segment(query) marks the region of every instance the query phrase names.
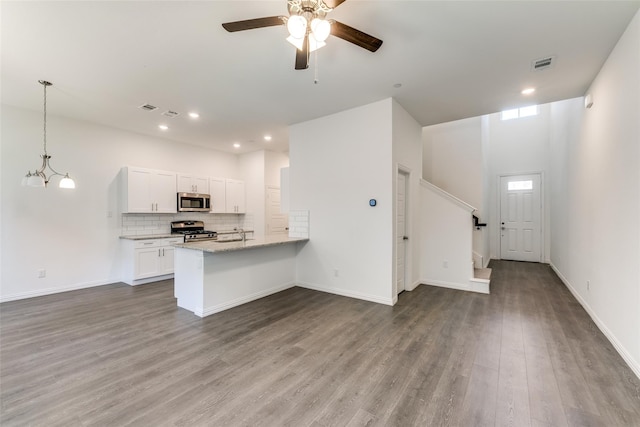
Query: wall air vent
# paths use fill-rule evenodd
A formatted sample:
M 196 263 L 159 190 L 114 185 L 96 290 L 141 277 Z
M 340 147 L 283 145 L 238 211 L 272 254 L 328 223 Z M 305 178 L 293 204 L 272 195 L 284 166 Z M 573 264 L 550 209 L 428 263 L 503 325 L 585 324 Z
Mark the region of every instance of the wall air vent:
M 168 110 L 164 112 L 163 111 L 162 115 L 171 118 L 173 118 L 179 115 L 179 113 L 171 110 Z
M 556 57 L 554 56 L 549 56 L 543 58 L 537 59 L 533 61 L 532 62 L 532 71 L 539 71 L 547 69 L 552 68 L 555 62 Z
M 144 104 L 138 107 L 141 109 L 147 111 L 153 111 L 157 109 L 158 107 L 148 104 Z

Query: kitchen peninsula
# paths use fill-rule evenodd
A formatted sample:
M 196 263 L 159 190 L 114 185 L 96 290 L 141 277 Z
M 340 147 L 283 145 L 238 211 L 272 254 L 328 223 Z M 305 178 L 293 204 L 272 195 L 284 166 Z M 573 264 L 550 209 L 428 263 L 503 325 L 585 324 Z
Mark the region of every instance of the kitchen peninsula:
M 284 236 L 270 236 L 244 241 L 233 241 L 223 242 L 212 240 L 179 244 L 174 245 L 175 249 L 174 281 L 175 285 L 174 292 L 178 306 L 193 312 L 198 316 L 203 317 L 270 295 L 293 286 L 295 282 L 295 260 L 299 245 L 303 245 L 309 239 Z

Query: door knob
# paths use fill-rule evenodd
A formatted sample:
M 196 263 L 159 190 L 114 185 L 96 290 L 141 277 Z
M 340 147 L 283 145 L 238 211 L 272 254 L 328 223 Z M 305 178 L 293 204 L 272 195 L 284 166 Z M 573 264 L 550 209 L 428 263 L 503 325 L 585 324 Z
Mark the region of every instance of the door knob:
M 408 236 L 403 236 L 403 240 L 409 240 Z

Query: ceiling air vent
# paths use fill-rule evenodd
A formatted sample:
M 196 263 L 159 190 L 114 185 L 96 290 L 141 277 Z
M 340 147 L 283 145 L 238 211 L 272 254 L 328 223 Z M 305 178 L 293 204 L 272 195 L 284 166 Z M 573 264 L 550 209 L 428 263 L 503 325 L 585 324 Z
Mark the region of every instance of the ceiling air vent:
M 164 112 L 163 111 L 162 115 L 171 118 L 173 118 L 179 115 L 179 113 L 171 110 L 168 110 Z
M 551 68 L 555 62 L 555 56 L 549 56 L 543 58 L 537 59 L 533 61 L 532 62 L 532 71 L 539 71 Z
M 138 107 L 141 109 L 147 111 L 153 111 L 157 109 L 158 107 L 148 104 L 144 104 Z

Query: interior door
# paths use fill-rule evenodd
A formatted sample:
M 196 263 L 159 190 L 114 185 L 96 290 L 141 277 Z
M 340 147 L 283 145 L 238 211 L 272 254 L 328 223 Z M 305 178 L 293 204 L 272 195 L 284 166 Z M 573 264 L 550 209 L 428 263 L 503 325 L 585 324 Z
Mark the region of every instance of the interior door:
M 530 174 L 532 175 L 504 176 L 500 178 L 501 192 L 500 206 L 501 218 L 500 230 L 501 258 L 507 260 L 541 262 L 541 195 L 540 184 L 541 180 L 539 174 Z
M 266 235 L 284 235 L 288 234 L 288 214 L 283 213 L 280 211 L 281 201 L 281 192 L 280 188 L 272 186 L 266 186 Z
M 396 293 L 398 294 L 405 290 L 406 270 L 406 258 L 408 237 L 407 228 L 407 175 L 399 170 L 397 178 L 396 203 L 397 203 L 396 216 Z

